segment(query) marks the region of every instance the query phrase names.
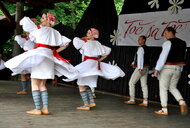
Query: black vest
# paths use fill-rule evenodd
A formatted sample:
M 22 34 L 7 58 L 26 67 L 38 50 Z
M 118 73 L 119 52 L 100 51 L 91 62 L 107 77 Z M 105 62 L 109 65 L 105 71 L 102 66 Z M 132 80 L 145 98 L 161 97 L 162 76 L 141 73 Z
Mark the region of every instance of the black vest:
M 150 66 L 150 53 L 149 48 L 145 45 L 139 47 L 142 47 L 144 50 L 144 66 Z M 136 68 L 137 64 L 137 53 L 136 53 L 134 61 L 134 65 Z
M 172 38 L 168 40 L 171 41 L 171 46 L 166 62 L 176 63 L 179 62 L 185 62 L 186 45 L 186 42 L 178 38 Z

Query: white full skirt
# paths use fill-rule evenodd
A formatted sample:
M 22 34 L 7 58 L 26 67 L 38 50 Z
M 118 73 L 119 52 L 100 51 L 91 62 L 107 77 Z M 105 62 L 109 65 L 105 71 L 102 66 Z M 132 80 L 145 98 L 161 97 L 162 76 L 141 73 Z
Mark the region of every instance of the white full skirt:
M 100 76 L 106 79 L 109 79 L 114 80 L 118 78 L 118 77 L 122 77 L 126 75 L 125 74 L 118 66 L 109 64 L 102 62 L 100 64 L 101 70 L 98 70 L 98 61 L 95 60 L 91 60 L 89 59 L 81 63 L 76 66 L 75 65 L 75 69 L 79 71 L 78 75 L 75 77 L 71 79 L 62 79 L 65 81 L 72 81 L 78 79 L 77 84 L 80 86 L 85 86 L 87 85 L 91 87 L 97 87 L 97 80 L 98 76 Z
M 14 75 L 18 74 L 22 74 L 31 73 L 31 77 L 33 78 L 44 79 L 54 79 L 55 74 L 56 75 L 59 76 L 63 76 L 63 75 L 69 78 L 71 78 L 75 77 L 78 73 L 71 64 L 66 63 L 65 61 L 59 60 L 55 57 L 54 58 L 52 50 L 47 48 L 39 47 L 40 48 L 33 49 L 23 53 L 11 59 L 5 63 L 5 66 L 10 69 L 13 73 Z

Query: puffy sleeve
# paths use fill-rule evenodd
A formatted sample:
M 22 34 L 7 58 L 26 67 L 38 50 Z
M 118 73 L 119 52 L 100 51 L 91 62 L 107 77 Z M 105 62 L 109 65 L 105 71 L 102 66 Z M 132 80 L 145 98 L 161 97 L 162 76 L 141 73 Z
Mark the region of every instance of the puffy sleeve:
M 64 46 L 68 45 L 71 41 L 70 39 L 64 36 L 61 36 L 63 44 L 62 42 L 62 46 Z
M 31 32 L 37 29 L 38 29 L 34 22 L 28 17 L 24 17 L 24 18 L 20 20 L 20 25 L 22 26 L 23 30 L 27 32 Z
M 16 36 L 15 37 L 15 41 L 17 41 L 17 42 L 20 46 L 22 48 L 25 50 L 29 50 L 33 49 L 35 44 L 34 45 L 34 41 L 33 43 L 30 39 L 23 38 L 19 35 L 18 35 Z
M 76 49 L 78 49 L 82 48 L 82 46 L 86 43 L 84 41 L 77 37 L 76 36 L 73 40 L 73 44 Z
M 112 49 L 106 46 L 102 45 L 104 49 L 105 52 L 101 55 L 104 56 L 106 56 L 110 54 L 111 50 Z
M 67 44 L 71 42 L 71 40 L 70 39 L 66 37 L 61 35 L 58 31 L 50 27 L 42 27 L 42 28 L 32 31 L 29 36 L 31 40 L 37 42 L 37 43 L 46 44 L 52 46 L 64 46 L 69 45 Z
M 20 35 L 16 35 L 18 36 L 15 36 L 14 40 L 18 42 L 17 43 L 21 46 L 19 47 L 23 48 L 26 41 L 24 37 L 23 39 Z

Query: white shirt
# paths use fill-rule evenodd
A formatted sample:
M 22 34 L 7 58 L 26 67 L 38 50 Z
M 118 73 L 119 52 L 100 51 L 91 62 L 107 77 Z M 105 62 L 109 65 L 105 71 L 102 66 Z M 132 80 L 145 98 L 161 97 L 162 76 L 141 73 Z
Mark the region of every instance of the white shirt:
M 141 47 L 139 47 L 137 53 L 137 68 L 139 69 L 143 69 L 144 65 L 144 49 Z
M 73 40 L 73 44 L 76 49 L 80 49 L 80 53 L 85 56 L 95 57 L 100 56 L 106 56 L 110 54 L 111 50 L 112 49 L 108 47 L 101 44 L 99 41 L 95 40 L 87 40 L 87 42 L 84 41 L 77 37 L 76 36 Z
M 168 41 L 165 41 L 162 46 L 162 51 L 157 62 L 155 70 L 156 70 L 160 71 L 163 67 L 166 62 L 166 60 L 168 56 L 169 52 L 171 48 L 171 43 L 168 39 Z

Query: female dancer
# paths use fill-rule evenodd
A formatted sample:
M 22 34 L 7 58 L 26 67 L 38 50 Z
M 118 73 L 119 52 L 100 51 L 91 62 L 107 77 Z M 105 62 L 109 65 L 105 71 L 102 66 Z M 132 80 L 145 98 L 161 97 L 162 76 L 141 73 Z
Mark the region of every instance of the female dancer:
M 107 79 L 111 79 L 113 80 L 119 77 L 122 77 L 126 74 L 117 66 L 108 64 L 101 62 L 103 60 L 110 54 L 111 50 L 110 48 L 100 44 L 101 43 L 96 40 L 95 39 L 99 37 L 99 32 L 96 28 L 93 28 L 89 29 L 85 37 L 81 38 L 75 37 L 73 41 L 74 46 L 76 49 L 80 49 L 80 52 L 82 55 L 83 62 L 76 66 L 75 69 L 79 71 L 78 75 L 72 79 L 62 79 L 65 81 L 71 81 L 77 79 L 78 79 L 77 83 L 79 87 L 80 94 L 84 103 L 84 105 L 79 107 L 77 107 L 77 109 L 86 110 L 90 110 L 90 108 L 96 106 L 93 95 L 92 90 L 88 87 L 97 87 L 97 82 L 98 76 L 101 76 Z
M 28 114 L 40 115 L 43 114 L 49 114 L 48 107 L 48 94 L 46 86 L 46 80 L 49 79 L 54 79 L 54 75 L 60 76 L 65 75 L 65 76 L 70 78 L 74 77 L 77 73 L 76 71 L 71 64 L 57 53 L 66 48 L 71 40 L 61 35 L 58 31 L 54 30 L 51 26 L 55 24 L 56 19 L 55 18 L 52 14 L 48 13 L 47 14 L 43 14 L 40 20 L 41 24 L 41 25 L 37 26 L 32 22 L 30 18 L 26 17 L 25 17 L 20 21 L 20 25 L 22 25 L 24 31 L 29 32 L 29 36 L 31 40 L 36 42 L 34 49 L 28 51 L 13 58 L 5 63 L 5 66 L 11 69 L 14 73 L 15 74 L 22 74 L 23 72 L 27 72 L 31 73 L 31 78 L 32 94 L 34 102 L 34 103 L 36 107 L 34 110 L 27 111 Z M 40 96 L 42 99 L 43 107 L 41 110 L 40 101 Z M 55 46 L 60 46 L 60 48 L 56 50 L 52 47 Z

